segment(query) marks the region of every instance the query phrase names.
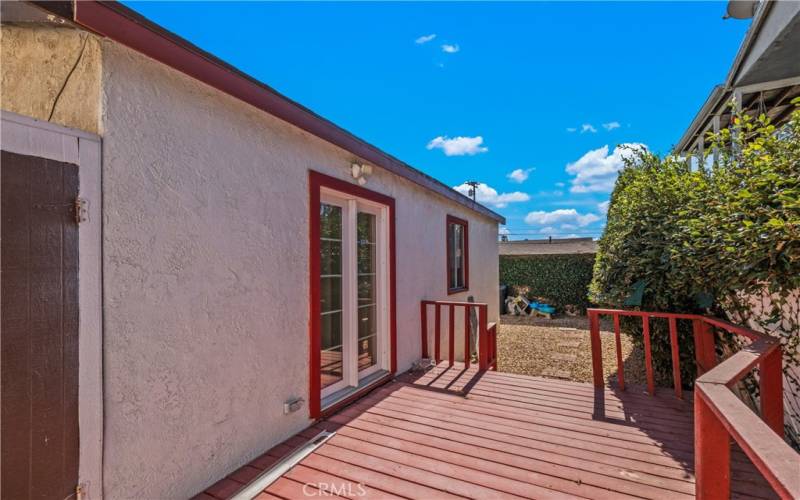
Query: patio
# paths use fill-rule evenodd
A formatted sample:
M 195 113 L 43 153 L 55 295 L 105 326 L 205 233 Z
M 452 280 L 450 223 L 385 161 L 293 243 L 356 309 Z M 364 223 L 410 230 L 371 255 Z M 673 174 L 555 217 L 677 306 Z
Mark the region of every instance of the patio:
M 692 498 L 695 494 L 692 393 L 684 392 L 682 401 L 670 389 L 658 390 L 653 398 L 641 387 L 629 385 L 624 393 L 612 387 L 597 390 L 590 384 L 487 371 L 442 363 L 423 375 L 404 375 L 272 449 L 208 489 L 195 498 L 230 498 L 250 481 L 325 429 L 337 433 L 267 488 L 258 498 L 301 498 L 309 496 L 335 496 L 377 498 L 503 498 L 510 497 L 535 498 Z M 776 496 L 743 453 L 734 447 L 731 458 L 732 492 L 737 498 L 772 498 Z

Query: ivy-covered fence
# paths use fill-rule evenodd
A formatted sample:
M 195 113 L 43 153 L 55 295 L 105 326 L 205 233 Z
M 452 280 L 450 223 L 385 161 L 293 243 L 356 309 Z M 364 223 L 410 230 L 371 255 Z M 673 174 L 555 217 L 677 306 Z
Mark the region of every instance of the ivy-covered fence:
M 784 357 L 784 379 L 787 437 L 797 445 L 800 441 L 800 227 L 800 108 L 795 109 L 788 124 L 777 130 L 764 115 L 756 118 L 740 115 L 734 118 L 734 127 L 711 137 L 713 144 L 709 150 L 721 153 L 711 169 L 692 172 L 682 158 L 659 156 L 644 150 L 630 151 L 611 196 L 607 224 L 599 244 L 590 297 L 600 305 L 638 307 L 645 310 L 706 313 L 731 319 L 781 339 Z M 651 329 L 654 367 L 657 377 L 669 385 L 671 365 L 667 325 L 654 323 Z M 694 370 L 691 329 L 684 326 L 679 333 L 682 370 Z M 622 326 L 641 343 L 640 322 Z M 758 396 L 756 383 L 743 387 L 755 402 Z M 730 353 L 738 345 L 719 345 Z M 693 373 L 682 373 L 683 380 L 693 380 Z
M 542 298 L 560 311 L 567 305 L 574 305 L 583 310 L 589 306 L 588 297 L 589 285 L 592 279 L 592 271 L 595 258 L 595 254 L 571 254 L 567 255 L 545 255 L 513 256 L 505 255 L 500 257 L 500 283 L 512 287 L 511 293 L 520 287 L 527 287 L 529 291 L 529 296 Z

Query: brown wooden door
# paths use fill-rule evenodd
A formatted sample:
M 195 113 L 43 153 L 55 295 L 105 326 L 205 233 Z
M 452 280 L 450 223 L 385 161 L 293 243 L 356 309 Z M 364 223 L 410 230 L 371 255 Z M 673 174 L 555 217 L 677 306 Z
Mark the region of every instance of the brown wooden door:
M 2 151 L 0 178 L 2 205 L 0 273 L 2 305 L 0 322 L 2 413 L 0 440 L 2 484 L 0 493 L 3 499 L 63 499 L 75 493 L 78 477 L 78 227 L 75 221 L 74 202 L 78 194 L 78 167 L 74 165 Z

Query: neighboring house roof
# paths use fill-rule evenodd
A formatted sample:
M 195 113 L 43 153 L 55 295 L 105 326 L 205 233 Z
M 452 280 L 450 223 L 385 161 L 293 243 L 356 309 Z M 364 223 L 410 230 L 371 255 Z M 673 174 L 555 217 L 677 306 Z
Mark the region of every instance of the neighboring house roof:
M 499 244 L 499 254 L 510 256 L 541 255 L 572 254 L 593 254 L 597 252 L 597 242 L 588 236 L 587 238 L 573 238 L 534 240 L 502 241 Z
M 227 63 L 117 2 L 87 1 L 69 2 L 30 2 L 36 6 L 79 26 L 115 41 L 171 67 L 281 119 L 315 136 L 352 153 L 357 157 L 417 184 L 446 198 L 462 205 L 501 224 L 505 224 L 505 218 L 430 176 L 416 169 L 363 140 Z
M 719 118 L 718 129 L 730 126 L 731 114 L 727 106 L 733 96 L 738 94 L 739 102 L 743 110 L 755 113 L 765 112 L 776 125 L 787 119 L 792 109 L 791 100 L 800 95 L 800 46 L 800 2 L 788 1 L 764 0 L 759 5 L 751 24 L 735 58 L 724 83 L 715 87 L 674 148 L 674 153 L 684 153 L 690 151 L 704 134 L 713 127 L 713 119 Z

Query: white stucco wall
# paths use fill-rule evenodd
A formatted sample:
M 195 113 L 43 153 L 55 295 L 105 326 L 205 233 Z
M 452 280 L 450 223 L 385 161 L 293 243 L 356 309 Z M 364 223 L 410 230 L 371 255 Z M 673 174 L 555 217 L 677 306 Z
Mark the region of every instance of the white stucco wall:
M 103 44 L 103 133 L 105 406 L 104 491 L 107 498 L 173 498 L 190 496 L 309 424 L 307 407 L 286 417 L 281 411 L 284 399 L 308 396 L 308 173 L 310 169 L 347 180 L 352 155 L 245 104 L 107 40 Z M 366 187 L 396 199 L 398 370 L 404 371 L 420 356 L 419 303 L 421 299 L 463 300 L 469 295 L 490 304 L 490 318 L 497 319 L 498 255 L 496 222 L 377 168 Z M 470 291 L 458 295 L 446 296 L 445 219 L 447 213 L 470 220 Z

